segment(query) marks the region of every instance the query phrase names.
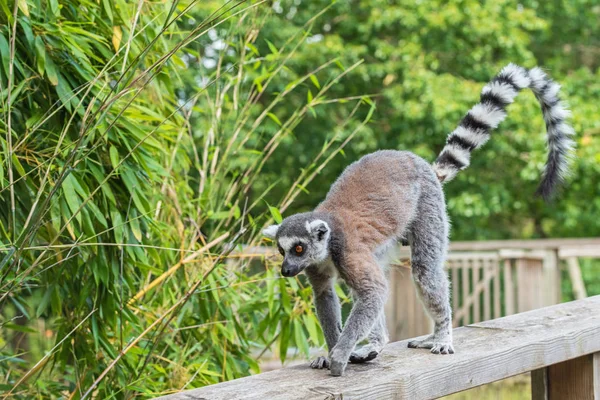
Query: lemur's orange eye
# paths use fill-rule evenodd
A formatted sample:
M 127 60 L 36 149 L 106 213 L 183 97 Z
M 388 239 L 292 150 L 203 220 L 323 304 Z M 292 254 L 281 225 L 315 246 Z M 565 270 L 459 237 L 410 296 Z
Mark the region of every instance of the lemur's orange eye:
M 299 254 L 303 252 L 303 246 L 299 245 L 298 244 L 295 248 L 296 253 Z

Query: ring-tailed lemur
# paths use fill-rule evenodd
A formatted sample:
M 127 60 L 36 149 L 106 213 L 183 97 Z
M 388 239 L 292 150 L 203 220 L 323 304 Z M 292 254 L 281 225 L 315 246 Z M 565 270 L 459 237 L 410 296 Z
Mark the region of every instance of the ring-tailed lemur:
M 364 362 L 374 359 L 382 350 L 388 339 L 383 311 L 388 289 L 381 263 L 383 251 L 406 237 L 410 245 L 412 273 L 419 296 L 435 324 L 433 334 L 421 341 L 410 341 L 409 347 L 431 349 L 432 353 L 449 354 L 453 353 L 448 278 L 444 270 L 449 228 L 441 182 L 448 181 L 468 165 L 471 151 L 481 146 L 489 139 L 490 133 L 506 116 L 505 108 L 522 88 L 530 88 L 539 100 L 547 127 L 548 157 L 539 191 L 547 199 L 566 172 L 568 155 L 573 143 L 570 136 L 575 132 L 564 120 L 569 114 L 558 98 L 559 85 L 552 81 L 539 67 L 529 70 L 510 64 L 483 88 L 479 104 L 472 108 L 448 137 L 446 145 L 433 165 L 410 152 L 385 150 L 370 154 L 349 166 L 332 186 L 325 200 L 312 212 L 289 216 L 279 225 L 272 225 L 262 232 L 275 240 L 283 257 L 282 276 L 291 277 L 305 270 L 314 290 L 316 308 L 329 350 L 329 358 L 321 357 L 311 363 L 312 368 L 329 368 L 334 376 L 342 375 L 348 362 Z M 343 329 L 339 303 L 333 284 L 339 275 L 353 291 L 354 305 Z M 357 343 L 367 337 L 370 343 L 355 350 Z

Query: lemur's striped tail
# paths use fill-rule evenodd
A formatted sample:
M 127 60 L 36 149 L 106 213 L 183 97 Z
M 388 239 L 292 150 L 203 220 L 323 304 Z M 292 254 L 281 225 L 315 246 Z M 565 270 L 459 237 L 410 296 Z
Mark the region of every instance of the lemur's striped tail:
M 446 145 L 433 165 L 434 170 L 441 182 L 446 182 L 454 178 L 457 173 L 468 166 L 471 152 L 485 144 L 490 137 L 491 130 L 497 127 L 506 117 L 505 107 L 512 102 L 522 88 L 530 88 L 540 103 L 547 130 L 548 157 L 537 193 L 546 199 L 550 198 L 554 189 L 562 180 L 567 172 L 569 155 L 574 143 L 571 137 L 574 133 L 573 128 L 564 120 L 570 116 L 570 111 L 562 104 L 558 96 L 560 85 L 553 81 L 538 67 L 528 70 L 510 63 L 482 89 L 480 103 L 474 106 L 466 115 L 455 130 L 448 136 Z

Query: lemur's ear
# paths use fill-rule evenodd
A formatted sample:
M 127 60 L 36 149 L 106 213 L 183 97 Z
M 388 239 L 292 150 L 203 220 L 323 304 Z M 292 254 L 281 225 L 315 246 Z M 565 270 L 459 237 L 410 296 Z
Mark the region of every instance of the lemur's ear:
M 277 232 L 279 228 L 279 225 L 272 225 L 268 227 L 264 229 L 263 228 L 262 234 L 266 237 L 273 239 L 276 237 Z
M 330 229 L 328 225 L 325 221 L 319 220 L 314 220 L 309 223 L 308 221 L 306 226 L 308 231 L 312 237 L 319 241 L 329 237 Z

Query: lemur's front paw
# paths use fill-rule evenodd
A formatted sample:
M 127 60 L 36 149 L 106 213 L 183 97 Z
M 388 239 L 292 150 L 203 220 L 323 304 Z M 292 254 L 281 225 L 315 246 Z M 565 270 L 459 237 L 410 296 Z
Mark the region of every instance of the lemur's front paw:
M 372 344 L 367 344 L 352 352 L 349 359 L 350 363 L 364 363 L 370 361 L 374 359 L 378 356 L 379 352 Z
M 330 354 L 330 370 L 332 376 L 342 376 L 346 368 L 348 361 L 348 357 L 347 353 L 344 355 L 334 349 Z
M 326 358 L 328 357 L 320 356 L 318 358 L 314 360 L 310 363 L 310 367 L 314 369 L 328 369 L 330 366 L 329 360 Z
M 337 377 L 342 376 L 345 370 L 347 363 L 347 362 L 338 361 L 332 360 L 331 362 L 330 371 L 331 375 Z

